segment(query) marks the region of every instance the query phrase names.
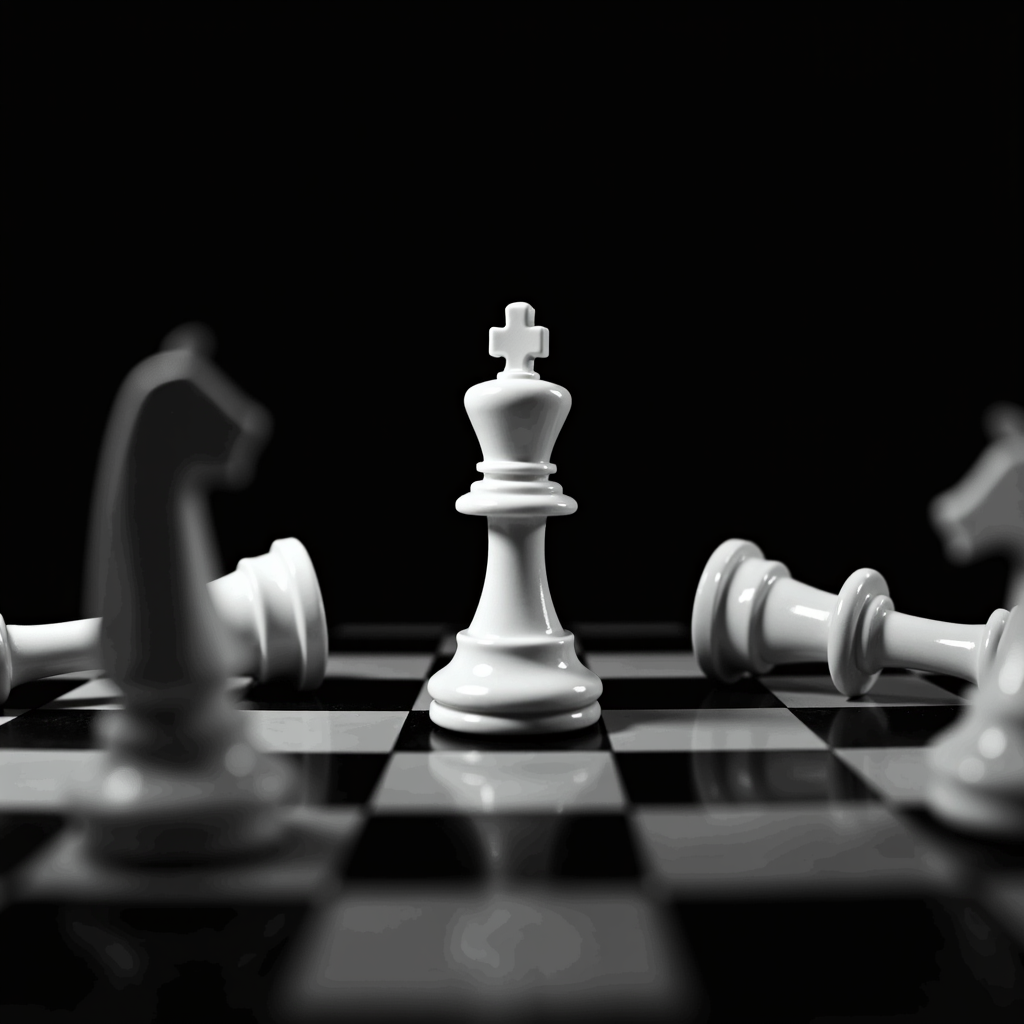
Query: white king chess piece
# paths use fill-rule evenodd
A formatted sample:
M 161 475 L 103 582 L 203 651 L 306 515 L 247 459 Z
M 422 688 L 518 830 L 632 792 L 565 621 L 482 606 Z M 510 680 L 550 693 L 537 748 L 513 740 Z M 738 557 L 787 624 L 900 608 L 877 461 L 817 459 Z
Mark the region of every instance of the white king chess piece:
M 911 668 L 956 676 L 981 685 L 1000 647 L 1009 612 L 998 608 L 984 624 L 968 625 L 929 620 L 895 611 L 885 579 L 873 569 L 861 569 L 849 576 L 837 596 L 790 578 L 789 570 L 781 562 L 765 559 L 761 550 L 749 541 L 734 539 L 723 542 L 710 557 L 701 576 L 694 602 L 691 627 L 692 642 L 699 665 L 706 675 L 730 683 L 747 674 L 766 674 L 774 665 L 826 661 L 836 689 L 851 698 L 869 692 L 883 668 Z
M 506 306 L 506 327 L 490 329 L 490 355 L 507 360 L 495 380 L 479 384 L 466 391 L 465 405 L 485 458 L 476 467 L 484 475 L 455 503 L 458 512 L 488 517 L 488 563 L 481 597 L 472 623 L 457 635 L 457 651 L 449 664 L 432 676 L 428 684 L 431 720 L 441 727 L 464 732 L 490 734 L 546 733 L 582 729 L 595 723 L 600 717 L 601 680 L 578 661 L 572 634 L 560 626 L 550 595 L 544 557 L 546 517 L 575 513 L 578 504 L 548 478 L 557 468 L 549 461 L 554 443 L 568 413 L 572 399 L 566 389 L 543 380 L 533 369 L 534 359 L 548 356 L 548 331 L 534 325 L 534 309 L 524 302 Z

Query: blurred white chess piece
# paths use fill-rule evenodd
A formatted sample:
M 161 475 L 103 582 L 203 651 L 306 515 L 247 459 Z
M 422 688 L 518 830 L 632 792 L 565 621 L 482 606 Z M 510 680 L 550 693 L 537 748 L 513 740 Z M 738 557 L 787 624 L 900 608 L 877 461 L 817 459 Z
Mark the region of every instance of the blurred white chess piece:
M 998 404 L 989 409 L 986 415 L 986 430 L 992 441 L 964 476 L 955 486 L 937 496 L 930 505 L 930 516 L 934 527 L 943 539 L 947 557 L 956 564 L 969 563 L 992 553 L 1006 554 L 1011 564 L 1006 601 L 1008 609 L 1024 603 L 1024 409 L 1008 404 Z
M 227 628 L 228 671 L 235 676 L 252 676 L 261 681 L 286 680 L 294 682 L 303 691 L 320 685 L 326 669 L 328 642 L 326 618 L 318 580 L 306 548 L 295 537 L 275 540 L 267 554 L 241 559 L 235 571 L 207 584 L 214 607 Z M 99 669 L 101 665 L 100 641 L 101 618 L 42 625 L 6 625 L 0 616 L 0 705 L 6 700 L 12 687 L 27 681 L 66 672 Z
M 1024 605 L 1011 610 L 997 654 L 991 662 L 971 705 L 954 724 L 934 739 L 927 754 L 930 770 L 926 800 L 935 816 L 958 829 L 1014 840 L 1024 839 Z
M 490 355 L 505 358 L 506 366 L 495 378 L 468 389 L 464 402 L 484 455 L 476 469 L 484 474 L 455 505 L 464 514 L 488 517 L 488 561 L 481 597 L 471 625 L 458 633 L 458 646 L 452 661 L 429 679 L 430 717 L 435 724 L 458 731 L 503 734 L 556 732 L 585 728 L 599 719 L 602 682 L 577 659 L 573 634 L 561 627 L 552 603 L 545 566 L 544 547 L 547 516 L 575 513 L 578 504 L 548 478 L 557 468 L 550 461 L 552 449 L 570 408 L 571 397 L 566 389 L 543 380 L 533 369 L 534 359 L 548 356 L 547 329 L 534 325 L 534 309 L 524 302 L 506 306 L 506 326 L 490 331 Z
M 951 675 L 978 683 L 989 673 L 1009 613 L 1002 609 L 995 610 L 984 625 L 963 625 L 920 618 L 895 611 L 884 578 L 872 569 L 861 569 L 851 575 L 836 596 L 790 578 L 789 570 L 780 562 L 766 560 L 761 550 L 749 541 L 734 539 L 723 542 L 709 558 L 697 588 L 692 615 L 692 642 L 700 666 L 706 675 L 729 682 L 748 674 L 762 674 L 779 664 L 827 661 L 832 679 L 840 693 L 853 697 L 870 691 L 883 667 L 916 669 Z
M 98 858 L 142 864 L 200 863 L 270 852 L 287 833 L 281 805 L 296 791 L 293 766 L 253 745 L 245 717 L 228 691 L 230 631 L 216 611 L 208 582 L 215 577 L 216 541 L 209 514 L 208 491 L 218 487 L 239 487 L 251 477 L 258 454 L 270 433 L 270 415 L 212 364 L 202 333 L 187 328 L 169 337 L 162 351 L 142 361 L 128 374 L 114 401 L 101 450 L 95 485 L 87 562 L 87 609 L 101 616 L 100 647 L 103 674 L 119 687 L 122 707 L 96 718 L 95 731 L 103 751 L 91 770 L 72 781 L 68 801 L 84 827 L 84 848 Z

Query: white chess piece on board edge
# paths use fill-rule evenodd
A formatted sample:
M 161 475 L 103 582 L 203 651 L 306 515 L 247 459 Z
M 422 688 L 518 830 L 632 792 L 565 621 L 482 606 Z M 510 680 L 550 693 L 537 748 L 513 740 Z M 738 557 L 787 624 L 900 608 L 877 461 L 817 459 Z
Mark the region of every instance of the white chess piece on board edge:
M 300 690 L 312 689 L 320 685 L 326 669 L 329 636 L 319 582 L 306 548 L 295 537 L 275 540 L 267 554 L 241 559 L 235 571 L 207 584 L 214 607 L 228 629 L 228 670 L 235 676 L 252 676 L 261 681 L 292 680 Z M 0 616 L 0 705 L 6 700 L 12 687 L 27 681 L 65 672 L 99 669 L 101 665 L 99 642 L 102 619 L 96 618 L 44 625 L 6 625 Z
M 956 722 L 932 741 L 928 751 L 930 774 L 925 799 L 934 816 L 959 829 L 1012 840 L 1024 840 L 1024 605 L 1011 610 L 997 654 L 988 667 L 972 703 Z
M 506 326 L 490 331 L 490 355 L 507 359 L 504 371 L 466 392 L 465 405 L 481 446 L 483 460 L 475 467 L 484 475 L 455 503 L 458 512 L 488 517 L 488 560 L 481 598 L 470 626 L 458 633 L 455 657 L 429 679 L 430 719 L 439 726 L 463 732 L 490 734 L 546 733 L 583 729 L 600 718 L 601 680 L 577 659 L 573 634 L 560 626 L 550 595 L 544 557 L 546 517 L 575 513 L 578 504 L 548 478 L 557 468 L 549 460 L 555 442 L 572 402 L 567 389 L 543 380 L 533 369 L 533 359 L 548 356 L 548 330 L 534 325 L 534 309 L 524 302 L 506 306 Z
M 721 544 L 708 560 L 697 588 L 691 622 L 693 647 L 701 669 L 709 676 L 730 682 L 748 674 L 762 674 L 779 664 L 826 661 L 836 689 L 850 698 L 869 692 L 883 668 L 892 667 L 924 670 L 951 675 L 977 683 L 988 676 L 1009 614 L 1004 609 L 995 610 L 984 625 L 963 625 L 930 620 L 895 612 L 884 577 L 872 569 L 859 569 L 848 578 L 837 596 L 792 579 L 785 564 L 765 559 L 761 550 L 748 540 L 732 539 Z

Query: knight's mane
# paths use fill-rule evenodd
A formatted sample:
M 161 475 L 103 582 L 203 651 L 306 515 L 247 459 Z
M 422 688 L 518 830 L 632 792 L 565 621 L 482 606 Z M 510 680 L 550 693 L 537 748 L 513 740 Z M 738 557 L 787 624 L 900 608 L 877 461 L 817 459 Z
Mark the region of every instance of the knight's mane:
M 112 548 L 114 523 L 136 436 L 138 423 L 151 396 L 164 385 L 188 377 L 193 357 L 189 352 L 176 350 L 157 353 L 137 365 L 127 376 L 115 398 L 101 446 L 92 498 L 84 590 L 84 611 L 87 616 L 102 616 L 107 575 L 113 554 Z

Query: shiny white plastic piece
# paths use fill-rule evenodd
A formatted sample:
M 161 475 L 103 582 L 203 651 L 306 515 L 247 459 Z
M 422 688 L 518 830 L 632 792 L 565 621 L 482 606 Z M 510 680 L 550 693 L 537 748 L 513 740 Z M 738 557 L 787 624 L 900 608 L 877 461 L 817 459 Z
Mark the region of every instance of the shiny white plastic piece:
M 294 682 L 300 690 L 315 689 L 323 681 L 328 655 L 328 629 L 320 587 L 312 561 L 305 546 L 296 538 L 282 538 L 274 541 L 265 555 L 240 559 L 235 571 L 208 584 L 213 603 L 221 619 L 228 625 L 230 637 L 235 640 L 234 661 L 229 667 L 234 675 L 251 675 L 261 681 L 276 680 Z
M 1011 610 L 996 657 L 992 660 L 971 705 L 954 724 L 934 739 L 928 751 L 930 775 L 926 793 L 927 804 L 934 815 L 955 828 L 1012 841 L 1024 841 L 1024 605 Z
M 534 359 L 548 357 L 549 333 L 547 328 L 535 325 L 535 311 L 529 304 L 518 302 L 506 306 L 506 325 L 501 328 L 491 328 L 489 334 L 489 354 L 493 357 L 506 359 L 505 368 L 499 376 L 527 374 L 535 378 L 540 377 L 533 369 Z
M 276 540 L 265 555 L 241 559 L 235 571 L 208 584 L 213 606 L 228 629 L 228 671 L 235 676 L 252 676 L 261 681 L 279 680 L 293 682 L 301 691 L 319 687 L 327 667 L 328 631 L 319 582 L 306 548 L 295 537 Z M 100 669 L 101 665 L 99 642 L 102 619 L 95 618 L 43 625 L 6 625 L 0 616 L 0 705 L 7 699 L 11 688 L 27 681 L 66 672 Z
M 992 440 L 958 484 L 934 498 L 929 509 L 933 525 L 943 539 L 947 556 L 954 563 L 965 564 L 994 553 L 1005 555 L 1011 563 L 1005 607 L 1011 608 L 1024 602 L 1024 409 L 1008 404 L 1001 404 L 988 409 L 985 426 Z
M 826 661 L 836 689 L 850 698 L 870 691 L 883 667 L 925 670 L 951 675 L 978 683 L 991 669 L 1009 613 L 1002 609 L 995 610 L 984 625 L 963 625 L 920 618 L 895 611 L 885 579 L 872 569 L 860 569 L 848 578 L 837 596 L 792 579 L 786 565 L 765 559 L 761 550 L 748 540 L 731 539 L 718 546 L 706 565 L 697 588 L 691 622 L 693 647 L 701 668 L 707 675 L 729 682 L 748 674 L 762 674 L 779 664 Z
M 491 330 L 490 354 L 506 358 L 506 367 L 495 379 L 471 387 L 465 395 L 466 408 L 481 445 L 483 460 L 476 467 L 483 475 L 455 505 L 463 514 L 488 516 L 488 564 L 481 597 L 471 625 L 457 634 L 457 651 L 449 664 L 433 675 L 428 684 L 431 721 L 448 729 L 479 734 L 513 734 L 559 732 L 584 728 L 600 718 L 601 680 L 578 661 L 573 635 L 560 625 L 550 595 L 544 557 L 546 517 L 575 513 L 578 504 L 548 477 L 556 468 L 549 458 L 572 401 L 567 389 L 543 380 L 532 369 L 534 359 L 548 355 L 547 329 L 534 326 L 534 310 L 524 302 L 506 306 L 506 328 Z

